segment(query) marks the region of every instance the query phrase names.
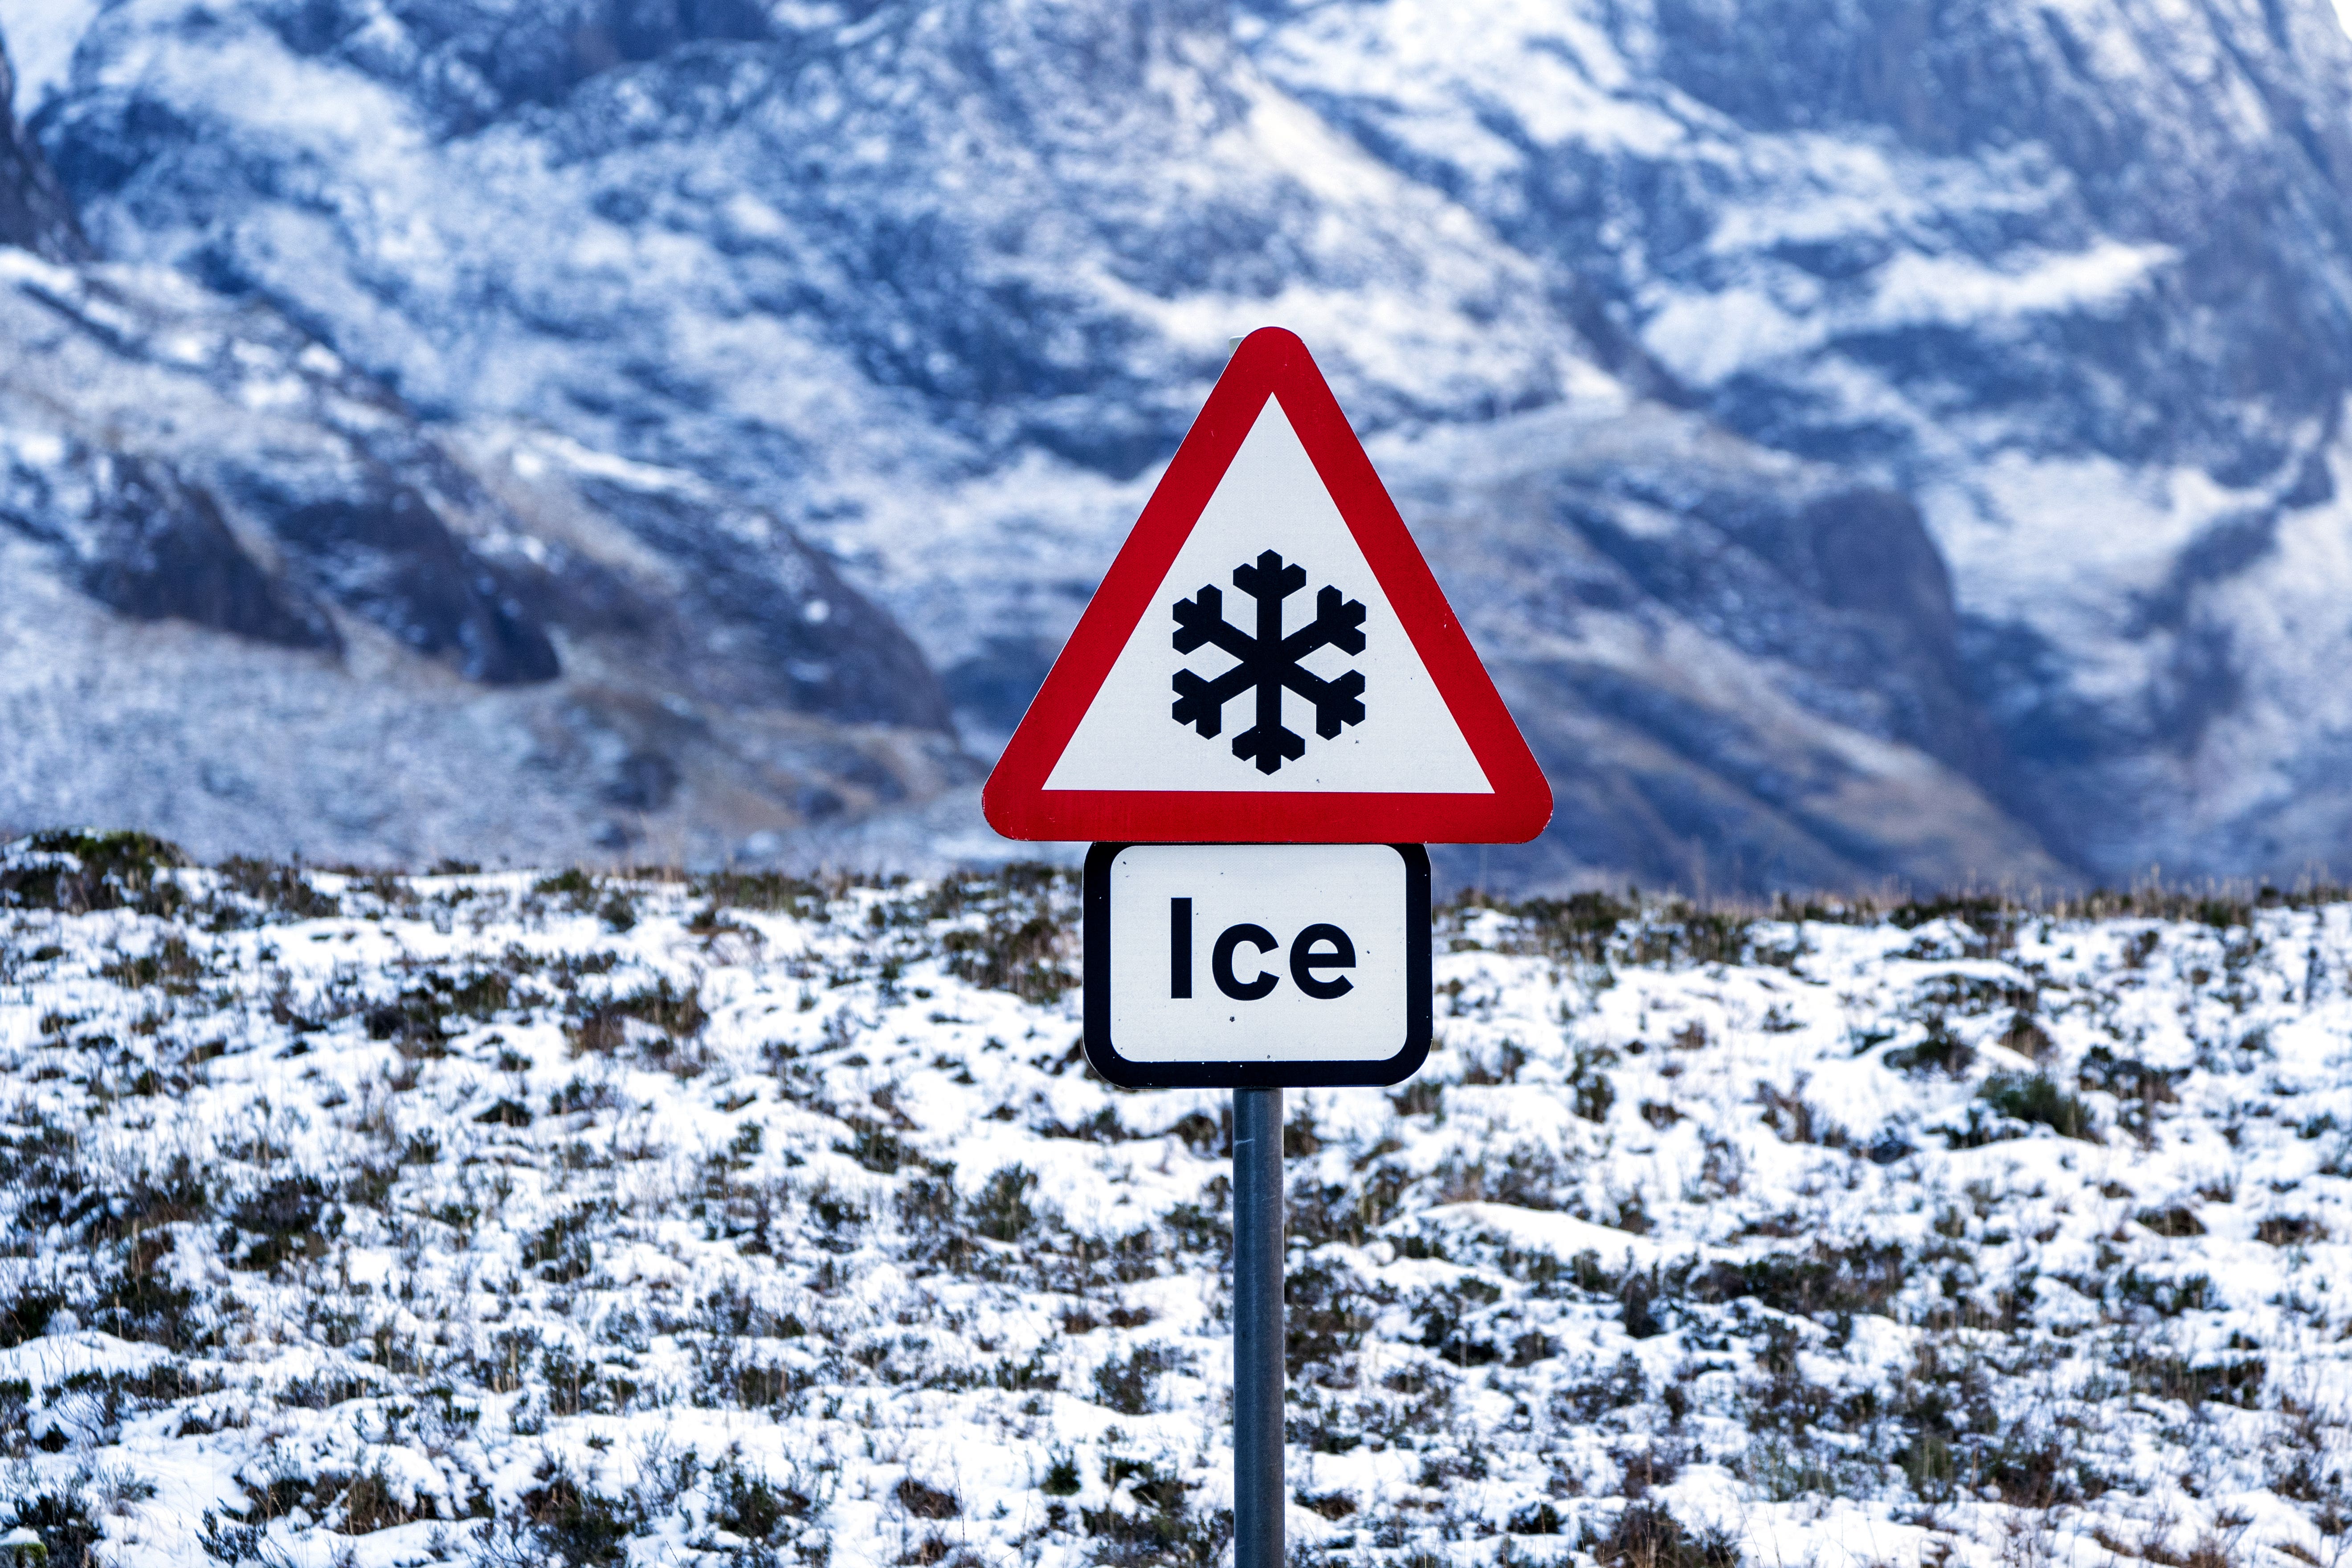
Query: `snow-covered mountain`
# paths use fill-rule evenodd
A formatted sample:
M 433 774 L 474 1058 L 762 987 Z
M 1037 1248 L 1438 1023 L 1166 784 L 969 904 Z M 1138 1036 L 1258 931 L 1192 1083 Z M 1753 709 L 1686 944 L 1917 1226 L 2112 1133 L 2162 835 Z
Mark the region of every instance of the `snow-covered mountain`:
M 915 646 L 786 526 L 683 472 L 621 460 L 521 426 L 431 427 L 397 396 L 259 300 L 232 300 L 165 269 L 95 266 L 38 160 L 3 140 L 28 247 L 0 252 L 0 547 L 9 589 L 0 595 L 0 798 L 14 817 L 108 817 L 155 824 L 219 854 L 281 839 L 320 857 L 374 861 L 592 851 L 706 859 L 970 782 L 973 767 L 950 736 L 945 695 Z
M 805 538 L 911 637 L 979 751 L 1010 727 L 1235 335 L 1278 320 L 1316 348 L 1557 781 L 1560 816 L 1536 849 L 1456 862 L 1534 882 L 1609 876 L 1746 885 L 2191 871 L 2294 873 L 2347 843 L 2344 560 L 2337 410 L 2352 373 L 2345 179 L 2352 51 L 2318 0 L 2176 12 L 2155 5 L 1313 3 L 618 4 L 618 0 L 114 0 L 84 12 L 0 0 L 0 28 L 39 26 L 42 65 L 17 99 L 100 254 L 283 323 L 402 406 L 491 494 L 551 449 L 616 471 L 691 475 L 708 506 L 764 518 L 768 542 L 698 521 L 620 527 L 677 572 L 789 573 Z M 647 827 L 684 835 L 700 806 L 683 797 Z
M 1532 259 L 1612 369 L 1762 444 L 1875 479 L 1916 502 L 1953 579 L 1967 684 L 2004 744 L 1969 770 L 2071 862 L 2112 872 L 2153 859 L 2194 870 L 2284 869 L 2343 852 L 2346 801 L 2331 785 L 2345 748 L 2343 507 L 2335 494 L 2352 343 L 2352 51 L 2328 6 L 1819 3 L 1491 7 L 1466 26 L 1453 5 L 1401 1 L 1277 10 L 1255 51 L 1271 76 L 1398 168 L 1449 194 Z

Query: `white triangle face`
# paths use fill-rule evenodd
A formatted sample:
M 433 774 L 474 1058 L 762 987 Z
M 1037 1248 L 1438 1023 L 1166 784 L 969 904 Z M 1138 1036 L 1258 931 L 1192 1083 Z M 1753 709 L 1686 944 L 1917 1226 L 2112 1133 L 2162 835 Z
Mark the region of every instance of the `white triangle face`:
M 1493 794 L 1487 780 L 1278 402 L 1270 396 L 1045 784 L 1050 790 Z M 1267 600 L 1278 602 L 1282 638 L 1321 646 L 1263 668 L 1305 671 L 1279 691 L 1277 723 L 1263 726 L 1260 692 L 1276 685 L 1248 682 L 1238 647 L 1255 645 Z M 1270 550 L 1305 574 L 1286 595 L 1263 588 L 1255 563 Z M 1179 651 L 1180 603 L 1198 647 Z M 1191 712 L 1176 718 L 1182 673 Z

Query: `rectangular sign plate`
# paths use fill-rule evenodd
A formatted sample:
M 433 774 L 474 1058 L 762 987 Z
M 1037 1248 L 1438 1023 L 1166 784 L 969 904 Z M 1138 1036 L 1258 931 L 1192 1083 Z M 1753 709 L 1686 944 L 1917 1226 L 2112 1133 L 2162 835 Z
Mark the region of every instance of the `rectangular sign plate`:
M 1432 1036 L 1430 865 L 1417 844 L 1107 844 L 1094 845 L 1086 862 L 1084 898 L 1084 1008 L 1086 1054 L 1097 1074 L 1122 1087 L 1300 1087 L 1395 1084 L 1413 1075 L 1426 1057 Z

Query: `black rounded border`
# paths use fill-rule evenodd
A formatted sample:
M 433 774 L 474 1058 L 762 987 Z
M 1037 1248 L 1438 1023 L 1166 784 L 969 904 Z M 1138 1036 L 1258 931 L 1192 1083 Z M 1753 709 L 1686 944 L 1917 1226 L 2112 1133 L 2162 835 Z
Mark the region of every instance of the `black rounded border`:
M 1391 1057 L 1377 1059 L 1268 1063 L 1138 1063 L 1118 1055 L 1109 1031 L 1110 898 L 1108 874 L 1114 858 L 1129 847 L 1159 847 L 1150 840 L 1093 843 L 1086 858 L 1083 888 L 1083 1004 L 1085 1055 L 1095 1073 L 1122 1089 L 1391 1086 L 1410 1079 L 1424 1063 L 1433 1037 L 1430 860 L 1423 844 L 1387 844 L 1404 861 L 1407 874 L 1406 1040 Z M 1261 847 L 1237 844 L 1224 847 L 1241 848 Z

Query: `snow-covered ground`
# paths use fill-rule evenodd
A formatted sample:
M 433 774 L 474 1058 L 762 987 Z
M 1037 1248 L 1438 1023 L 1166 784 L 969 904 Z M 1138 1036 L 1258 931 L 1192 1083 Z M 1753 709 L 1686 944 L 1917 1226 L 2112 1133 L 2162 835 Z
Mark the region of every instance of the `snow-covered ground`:
M 1059 870 L 925 884 L 457 875 L 362 879 L 255 864 L 153 871 L 135 846 L 85 844 L 79 861 L 16 847 L 0 864 L 0 1194 L 10 1241 L 0 1276 L 0 1490 L 57 1563 L 228 1561 L 1047 1564 L 1218 1562 L 1230 1532 L 1226 1102 L 1217 1092 L 1113 1091 L 1080 1062 L 1072 884 Z M 1863 919 L 1740 920 L 1582 900 L 1440 914 L 1440 1046 L 1407 1088 L 1294 1092 L 1290 1101 L 1291 1537 L 1307 1562 L 1718 1568 L 2336 1564 L 2352 1517 L 2343 1485 L 2352 1237 L 2352 906 L 2306 900 L 2124 900 L 2102 918 L 1963 906 Z

